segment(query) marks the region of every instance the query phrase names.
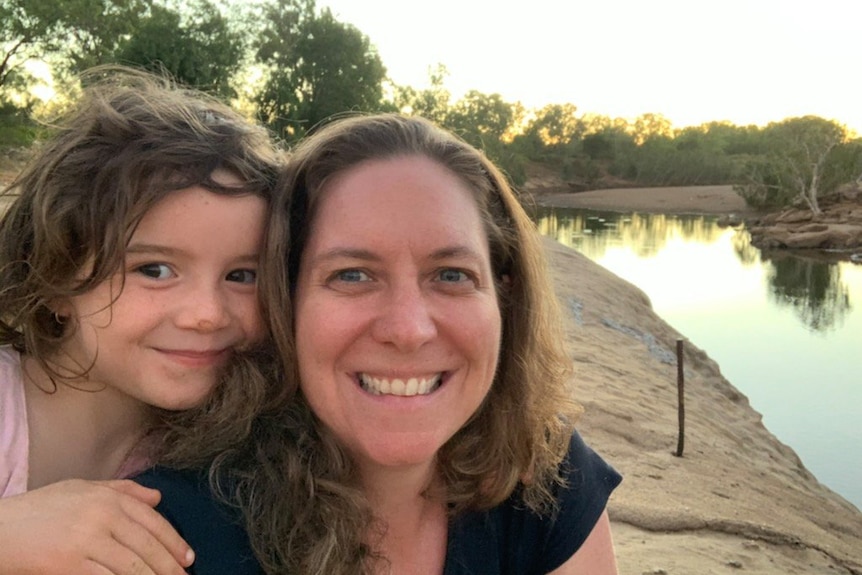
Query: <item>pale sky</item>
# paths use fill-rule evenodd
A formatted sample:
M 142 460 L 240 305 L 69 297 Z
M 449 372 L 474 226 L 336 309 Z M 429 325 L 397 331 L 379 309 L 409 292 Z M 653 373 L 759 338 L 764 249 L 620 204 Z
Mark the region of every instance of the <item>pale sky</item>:
M 487 94 L 499 93 L 508 103 L 519 101 L 531 108 L 550 103 L 573 103 L 580 111 L 630 119 L 647 112 L 663 114 L 678 128 L 715 120 L 761 125 L 788 117 L 811 114 L 838 121 L 862 134 L 862 2 L 856 0 L 531 0 L 524 2 L 498 0 L 317 0 L 319 7 L 329 7 L 339 20 L 355 25 L 375 44 L 393 82 L 426 88 L 429 68 L 442 62 L 450 72 L 445 84 L 456 97 L 473 88 Z

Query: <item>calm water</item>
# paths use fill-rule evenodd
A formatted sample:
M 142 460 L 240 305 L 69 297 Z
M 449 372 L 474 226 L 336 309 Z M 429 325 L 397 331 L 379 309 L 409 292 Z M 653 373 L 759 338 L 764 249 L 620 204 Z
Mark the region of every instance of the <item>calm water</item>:
M 642 289 L 649 296 L 657 313 L 720 364 L 723 375 L 748 397 L 770 431 L 793 448 L 818 479 L 862 509 L 862 265 L 794 257 L 784 253 L 763 253 L 749 244 L 747 232 L 717 226 L 715 217 L 604 213 L 584 210 L 540 208 L 536 218 L 541 232 L 573 248 Z

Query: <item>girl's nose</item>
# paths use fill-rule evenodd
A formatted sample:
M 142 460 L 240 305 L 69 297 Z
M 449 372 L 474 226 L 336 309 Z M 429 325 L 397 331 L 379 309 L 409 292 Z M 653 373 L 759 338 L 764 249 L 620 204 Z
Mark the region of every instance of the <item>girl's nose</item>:
M 225 294 L 216 287 L 203 289 L 199 287 L 185 296 L 184 300 L 180 305 L 180 309 L 177 315 L 176 322 L 179 327 L 204 332 L 216 331 L 225 327 L 230 323 L 230 316 Z

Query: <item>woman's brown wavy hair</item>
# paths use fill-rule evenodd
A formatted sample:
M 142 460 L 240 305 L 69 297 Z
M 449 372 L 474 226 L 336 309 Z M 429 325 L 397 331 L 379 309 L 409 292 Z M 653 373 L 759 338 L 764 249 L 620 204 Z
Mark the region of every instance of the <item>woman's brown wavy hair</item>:
M 579 410 L 570 388 L 570 361 L 564 352 L 558 309 L 537 231 L 502 174 L 483 154 L 455 136 L 421 118 L 387 115 L 344 117 L 314 132 L 294 150 L 276 192 L 276 198 L 268 229 L 267 250 L 259 287 L 277 350 L 276 371 L 281 374 L 272 392 L 281 396 L 256 422 L 246 447 L 222 453 L 211 469 L 211 481 L 224 499 L 238 503 L 243 510 L 253 547 L 267 572 L 323 575 L 373 573 L 380 559 L 368 537 L 382 529 L 362 493 L 352 460 L 311 412 L 299 389 L 296 360 L 292 306 L 299 265 L 321 193 L 332 178 L 363 162 L 407 156 L 429 157 L 454 173 L 473 190 L 489 242 L 503 321 L 500 361 L 489 395 L 472 419 L 439 451 L 438 462 L 445 489 L 426 495 L 441 498 L 453 515 L 492 507 L 507 499 L 520 484 L 523 504 L 541 513 L 553 512 L 552 486 L 559 481 L 558 466 L 565 455 Z

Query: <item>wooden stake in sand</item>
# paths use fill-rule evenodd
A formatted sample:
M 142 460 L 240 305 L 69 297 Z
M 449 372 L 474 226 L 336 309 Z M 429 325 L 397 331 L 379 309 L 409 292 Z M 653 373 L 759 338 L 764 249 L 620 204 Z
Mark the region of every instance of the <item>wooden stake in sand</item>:
M 678 399 L 678 442 L 675 454 L 678 458 L 683 456 L 684 442 L 685 407 L 684 404 L 684 377 L 683 354 L 683 340 L 678 338 L 676 342 L 677 364 L 677 377 Z

